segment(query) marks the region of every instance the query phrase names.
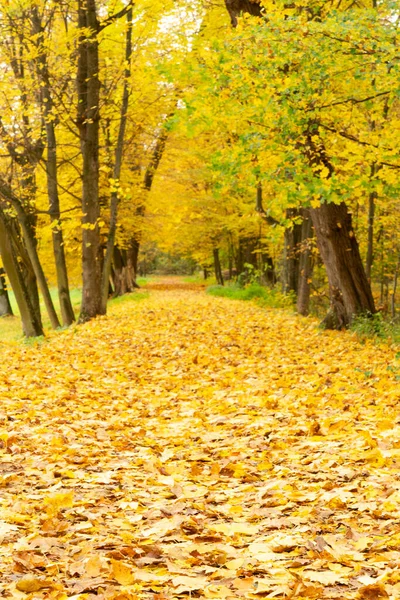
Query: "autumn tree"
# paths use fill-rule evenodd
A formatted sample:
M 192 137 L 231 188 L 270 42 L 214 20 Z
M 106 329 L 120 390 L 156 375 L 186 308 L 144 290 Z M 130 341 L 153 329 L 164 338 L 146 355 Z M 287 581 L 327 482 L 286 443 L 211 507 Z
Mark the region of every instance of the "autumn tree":
M 330 286 L 333 315 L 330 325 L 341 327 L 348 324 L 356 313 L 373 313 L 375 308 L 369 283 L 366 276 L 353 226 L 351 213 L 344 199 L 351 193 L 351 178 L 347 177 L 345 194 L 343 181 L 355 164 L 355 156 L 364 161 L 366 157 L 362 150 L 375 145 L 364 141 L 364 135 L 339 128 L 346 109 L 357 107 L 359 127 L 365 127 L 367 111 L 372 109 L 367 103 L 374 100 L 374 112 L 383 112 L 378 101 L 392 94 L 394 80 L 387 67 L 394 50 L 383 14 L 379 20 L 369 11 L 347 11 L 315 18 L 295 7 L 275 9 L 267 6 L 268 22 L 264 22 L 261 2 L 250 3 L 226 2 L 234 25 L 241 13 L 249 12 L 260 18 L 252 25 L 244 18 L 235 41 L 241 62 L 229 70 L 225 65 L 224 76 L 231 75 L 230 84 L 235 91 L 231 94 L 243 107 L 243 99 L 251 96 L 259 106 L 261 98 L 265 98 L 275 122 L 273 126 L 267 124 L 257 110 L 248 111 L 250 126 L 256 122 L 258 131 L 267 146 L 274 139 L 287 146 L 300 171 L 296 171 L 287 163 L 284 167 L 286 173 L 294 183 L 299 197 L 308 192 L 311 203 L 309 207 L 317 237 L 317 243 L 326 268 Z M 355 79 L 346 80 L 341 99 L 337 99 L 333 85 L 334 74 L 326 81 L 334 42 L 342 59 L 344 71 L 354 71 L 354 57 L 358 57 L 358 71 L 363 93 L 354 95 Z M 378 58 L 379 52 L 371 51 L 376 60 L 372 69 L 363 57 L 371 56 L 370 36 L 366 37 L 366 29 L 374 26 L 386 54 L 385 59 Z M 390 160 L 380 157 L 380 161 L 388 167 L 395 151 L 393 144 L 389 143 L 387 149 Z M 333 148 L 331 134 L 352 143 Z M 323 103 L 316 102 L 323 84 L 330 99 Z M 279 53 L 276 39 L 284 38 L 287 52 Z M 258 45 L 257 51 L 247 46 L 256 40 Z M 381 126 L 379 134 L 382 140 L 386 134 Z M 348 26 L 357 23 L 350 35 Z M 263 94 L 261 86 L 267 87 L 267 94 Z M 236 80 L 236 76 L 241 77 L 241 86 Z M 321 41 L 315 45 L 315 36 Z

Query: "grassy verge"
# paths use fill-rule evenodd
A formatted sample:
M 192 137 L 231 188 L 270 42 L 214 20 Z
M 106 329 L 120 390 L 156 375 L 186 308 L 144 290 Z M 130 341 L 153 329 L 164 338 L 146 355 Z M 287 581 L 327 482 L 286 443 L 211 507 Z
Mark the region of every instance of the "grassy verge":
M 391 321 L 379 312 L 373 315 L 362 315 L 355 318 L 350 326 L 350 330 L 356 334 L 360 341 L 364 341 L 367 339 L 373 339 L 377 341 L 385 341 L 400 345 L 400 323 Z
M 255 283 L 254 283 L 242 288 L 236 285 L 220 286 L 211 286 L 206 289 L 207 293 L 214 296 L 227 298 L 236 300 L 249 301 L 254 301 L 261 306 L 273 308 L 292 308 L 294 304 L 294 298 L 291 294 L 286 295 L 276 288 L 267 288 Z
M 214 285 L 216 284 L 216 280 L 214 276 L 210 276 L 207 280 L 205 280 L 202 274 L 195 274 L 195 275 L 183 277 L 183 282 L 191 284 L 206 285 Z
M 23 336 L 21 323 L 17 306 L 13 292 L 9 292 L 10 302 L 15 316 L 0 317 L 0 342 L 14 342 L 20 340 L 27 340 Z M 124 303 L 141 301 L 148 297 L 149 292 L 140 290 L 139 291 L 109 300 L 108 306 L 111 308 L 116 305 Z M 76 317 L 79 315 L 81 299 L 81 290 L 77 288 L 71 290 L 70 294 L 73 307 Z M 45 332 L 51 328 L 44 305 L 41 298 L 41 310 L 43 325 Z M 60 316 L 60 312 L 57 290 L 51 288 L 51 293 L 56 310 Z M 142 285 L 146 281 L 142 279 Z

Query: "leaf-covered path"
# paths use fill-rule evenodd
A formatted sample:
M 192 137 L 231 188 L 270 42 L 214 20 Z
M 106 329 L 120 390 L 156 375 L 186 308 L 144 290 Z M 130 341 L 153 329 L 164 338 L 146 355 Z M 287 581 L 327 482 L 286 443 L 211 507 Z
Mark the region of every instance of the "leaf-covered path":
M 400 428 L 398 417 L 400 364 L 391 349 L 359 344 L 349 333 L 320 333 L 312 322 L 277 311 L 267 311 L 252 304 L 208 297 L 197 289 L 153 290 L 144 302 L 125 302 L 113 307 L 109 317 L 54 335 L 40 346 L 0 345 L 1 484 L 0 550 L 3 596 L 15 598 L 107 598 L 115 600 L 193 598 L 399 598 L 400 508 L 399 500 Z

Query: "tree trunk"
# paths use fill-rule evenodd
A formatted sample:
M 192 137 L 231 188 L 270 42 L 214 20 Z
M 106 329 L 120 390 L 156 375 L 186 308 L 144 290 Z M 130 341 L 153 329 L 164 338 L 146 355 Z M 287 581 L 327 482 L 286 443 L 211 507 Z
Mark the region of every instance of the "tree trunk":
M 124 85 L 117 144 L 115 151 L 115 159 L 113 173 L 113 178 L 115 182 L 119 182 L 122 164 L 125 133 L 127 121 L 127 114 L 130 94 L 129 85 L 129 81 L 131 73 L 130 65 L 132 53 L 132 7 L 127 11 L 127 20 L 126 47 L 125 58 L 126 64 Z M 102 277 L 102 288 L 101 311 L 105 313 L 107 303 L 110 273 L 116 234 L 119 198 L 118 192 L 114 191 L 111 195 L 110 208 L 110 223 L 107 243 L 103 266 Z
M 358 314 L 372 314 L 376 312 L 371 290 L 366 276 L 352 225 L 352 219 L 345 203 L 338 204 L 322 204 L 317 208 L 310 209 L 311 216 L 316 234 L 317 244 L 327 272 L 330 289 L 331 306 L 335 315 L 330 314 L 325 321 L 325 325 L 330 328 L 338 328 L 347 327 L 351 322 L 354 316 Z
M 222 272 L 219 255 L 219 248 L 214 248 L 213 251 L 214 266 L 215 276 L 218 284 L 224 286 L 224 282 Z
M 29 222 L 29 217 L 25 211 L 21 202 L 13 193 L 7 184 L 1 180 L 0 183 L 0 195 L 13 207 L 16 212 L 18 221 L 21 227 L 26 249 L 34 271 L 46 308 L 51 324 L 54 329 L 61 327 L 53 303 L 45 276 L 38 254 L 36 242 L 32 228 Z
M 299 287 L 300 257 L 300 249 L 302 241 L 302 223 L 293 221 L 292 226 L 286 228 L 284 236 L 284 254 L 283 277 L 283 289 L 284 293 L 294 292 L 297 296 Z M 286 219 L 294 219 L 301 216 L 301 209 L 291 208 L 286 210 Z
M 122 251 L 115 245 L 113 254 L 114 276 L 113 280 L 114 286 L 114 297 L 120 296 L 126 293 L 132 292 L 137 286 L 129 272 L 127 262 L 126 251 Z
M 7 232 L 13 247 L 14 253 L 18 258 L 18 262 L 25 286 L 33 309 L 35 314 L 35 318 L 42 329 L 42 324 L 40 302 L 37 281 L 34 271 L 25 246 L 22 237 L 19 224 L 16 218 L 7 218 L 5 222 L 7 228 Z
M 136 282 L 138 273 L 138 262 L 140 246 L 139 240 L 134 237 L 131 240 L 129 248 L 126 250 L 127 272 L 128 281 L 131 283 L 132 287 L 139 287 Z
M 5 273 L 4 269 L 0 268 L 0 316 L 12 316 L 13 314 L 9 298 L 6 281 L 4 277 Z
M 95 0 L 78 1 L 78 25 L 80 32 L 78 50 L 78 65 L 77 80 L 78 102 L 78 122 L 83 163 L 82 180 L 82 277 L 83 284 L 81 310 L 78 322 L 83 323 L 103 313 L 101 299 L 101 249 L 99 223 L 100 214 L 99 193 L 99 103 L 100 95 L 99 68 L 99 53 L 98 40 L 99 24 L 97 18 Z
M 392 292 L 391 297 L 391 315 L 392 319 L 395 319 L 396 315 L 396 296 L 398 281 L 398 277 L 400 266 L 400 256 L 397 262 L 394 275 Z
M 57 146 L 53 110 L 54 106 L 50 83 L 46 52 L 44 48 L 44 29 L 36 5 L 32 9 L 32 21 L 34 33 L 38 35 L 37 42 L 38 54 L 36 59 L 38 73 L 41 83 L 40 91 L 42 115 L 45 123 L 47 146 L 46 169 L 47 187 L 49 202 L 49 212 L 52 224 L 52 230 L 53 250 L 56 268 L 59 300 L 63 324 L 67 327 L 75 320 L 75 316 L 70 298 L 67 268 L 65 256 L 63 235 L 60 223 L 60 206 L 58 188 Z
M 28 337 L 34 337 L 44 335 L 41 323 L 32 304 L 24 279 L 13 244 L 8 232 L 8 220 L 0 206 L 0 253 L 4 267 L 14 293 L 21 317 L 24 335 Z
M 308 210 L 303 209 L 303 217 L 301 237 L 300 257 L 299 262 L 298 292 L 296 305 L 298 313 L 305 316 L 309 314 L 310 288 L 310 281 L 313 269 L 312 252 L 310 241 L 313 235 L 312 220 Z
M 374 255 L 374 231 L 375 209 L 375 204 L 377 197 L 376 191 L 372 191 L 369 195 L 368 204 L 368 240 L 367 244 L 366 271 L 366 275 L 369 281 L 371 281 L 371 274 Z M 371 178 L 372 180 L 376 173 L 376 166 L 374 163 L 371 167 Z

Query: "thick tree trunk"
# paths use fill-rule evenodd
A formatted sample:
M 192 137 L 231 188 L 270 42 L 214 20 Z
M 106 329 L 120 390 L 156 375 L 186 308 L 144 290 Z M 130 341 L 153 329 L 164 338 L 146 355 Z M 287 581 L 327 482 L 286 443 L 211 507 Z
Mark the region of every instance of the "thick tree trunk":
M 57 147 L 53 109 L 54 105 L 51 91 L 50 78 L 48 69 L 46 52 L 44 48 L 44 29 L 36 5 L 32 9 L 32 21 L 34 33 L 38 35 L 37 41 L 38 53 L 36 60 L 38 73 L 41 83 L 40 91 L 42 115 L 45 123 L 47 147 L 46 167 L 47 187 L 49 203 L 49 213 L 52 224 L 52 230 L 53 250 L 56 268 L 59 300 L 63 324 L 67 327 L 75 320 L 75 316 L 70 298 L 67 268 L 65 256 L 63 235 L 60 223 L 60 206 L 58 188 Z
M 214 266 L 215 276 L 218 284 L 223 286 L 224 282 L 222 272 L 219 255 L 219 248 L 214 248 L 213 251 Z
M 8 220 L 0 206 L 0 253 L 4 267 L 13 290 L 20 314 L 23 328 L 24 335 L 28 337 L 34 337 L 44 335 L 41 323 L 32 304 L 19 263 L 18 258 L 13 247 L 13 243 L 8 231 Z
M 85 322 L 103 313 L 101 299 L 101 249 L 99 223 L 100 214 L 99 193 L 99 103 L 100 93 L 99 70 L 99 53 L 98 40 L 99 24 L 97 18 L 95 0 L 79 0 L 78 7 L 78 25 L 80 32 L 78 51 L 78 68 L 77 79 L 78 101 L 78 122 L 83 163 L 82 180 L 82 275 L 83 286 L 81 310 L 79 318 L 80 323 Z
M 114 268 L 113 273 L 114 293 L 114 297 L 120 296 L 126 293 L 133 292 L 134 288 L 138 287 L 128 269 L 126 251 L 122 251 L 116 246 L 114 246 L 113 261 Z
M 331 306 L 335 315 L 329 315 L 325 323 L 329 328 L 339 328 L 346 327 L 351 323 L 354 316 L 358 314 L 372 314 L 376 312 L 371 289 L 366 276 L 352 225 L 352 218 L 345 203 L 337 204 L 322 204 L 317 208 L 310 209 L 311 216 L 316 234 L 317 244 L 326 269 L 330 288 Z
M 12 308 L 10 302 L 6 281 L 4 277 L 5 273 L 4 269 L 0 268 L 0 317 L 5 316 L 12 316 L 13 314 Z

